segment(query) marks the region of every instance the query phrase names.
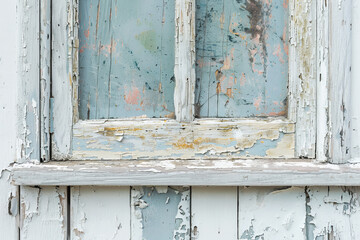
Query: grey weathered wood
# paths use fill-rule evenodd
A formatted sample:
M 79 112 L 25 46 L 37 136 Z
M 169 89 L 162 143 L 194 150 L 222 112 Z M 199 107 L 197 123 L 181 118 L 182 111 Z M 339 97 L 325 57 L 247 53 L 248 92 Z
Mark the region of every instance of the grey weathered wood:
M 316 117 L 317 121 L 316 152 L 316 157 L 318 161 L 323 162 L 327 161 L 329 156 L 329 146 L 330 136 L 328 132 L 329 130 L 329 61 L 329 6 L 327 0 L 321 0 L 317 2 L 317 100 L 317 106 Z
M 175 115 L 177 120 L 181 122 L 190 122 L 194 119 L 195 85 L 195 57 L 196 59 L 195 50 L 195 0 L 176 0 L 176 6 L 175 21 L 176 25 L 175 40 L 175 71 L 174 69 L 176 83 L 174 93 Z
M 352 164 L 336 165 L 325 163 L 319 163 L 294 159 L 278 160 L 271 159 L 269 160 L 150 160 L 136 161 L 132 160 L 115 162 L 109 161 L 90 161 L 54 162 L 43 164 L 16 164 L 11 168 L 13 184 L 22 185 L 117 185 L 122 186 L 135 185 L 172 185 L 177 186 L 190 185 L 197 186 L 201 185 L 218 186 L 290 186 L 326 186 L 330 185 L 343 186 L 360 186 L 360 164 Z
M 51 0 L 41 0 L 40 3 L 40 89 L 40 129 L 41 142 L 40 144 L 41 150 L 40 154 L 41 160 L 46 161 L 50 160 L 50 108 L 51 74 Z
M 289 1 L 290 13 L 290 47 L 289 51 L 290 56 L 289 63 L 290 72 L 289 89 L 289 105 L 288 118 L 296 122 L 296 157 L 300 157 L 315 158 L 316 143 L 316 80 L 316 26 L 317 22 L 316 15 L 316 5 L 317 1 L 293 1 Z
M 41 131 L 39 127 L 40 115 L 39 67 L 40 67 L 39 56 L 40 51 L 39 46 L 39 1 L 23 1 L 18 5 L 19 17 L 19 23 L 20 43 L 18 67 L 19 75 L 18 95 L 19 97 L 17 114 L 19 119 L 18 130 L 17 162 L 35 161 L 39 161 L 40 157 L 40 133 Z
M 53 25 L 52 35 L 52 91 L 54 99 L 53 110 L 53 118 L 49 121 L 53 121 L 54 133 L 52 139 L 52 157 L 59 159 L 66 159 L 69 155 L 71 151 L 72 129 L 72 125 L 74 116 L 73 109 L 73 86 L 77 85 L 72 83 L 78 79 L 73 79 L 73 55 L 74 35 L 74 11 L 73 0 L 68 0 L 64 1 L 53 1 L 52 4 L 53 11 L 52 20 L 52 27 Z
M 351 61 L 352 51 L 351 47 L 352 4 L 352 0 L 341 0 L 339 1 L 328 1 L 329 7 L 329 28 L 330 33 L 329 38 L 329 73 L 330 83 L 329 87 L 330 115 L 330 135 L 331 139 L 329 149 L 329 158 L 332 163 L 345 163 L 350 159 L 351 133 L 350 125 L 351 113 Z

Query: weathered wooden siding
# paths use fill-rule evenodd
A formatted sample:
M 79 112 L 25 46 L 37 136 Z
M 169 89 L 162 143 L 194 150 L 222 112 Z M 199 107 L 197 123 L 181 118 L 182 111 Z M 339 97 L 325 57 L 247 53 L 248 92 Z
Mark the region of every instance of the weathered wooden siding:
M 196 5 L 196 73 L 197 82 L 196 89 L 196 97 L 197 117 L 240 117 L 263 116 L 285 116 L 287 112 L 288 79 L 289 31 L 289 1 L 245 0 L 240 1 L 222 0 L 197 0 Z
M 19 230 L 18 231 L 17 221 L 19 214 L 19 187 L 10 185 L 9 180 L 9 173 L 5 170 L 10 163 L 14 162 L 17 158 L 16 150 L 17 140 L 16 136 L 17 128 L 17 105 L 18 93 L 17 89 L 20 82 L 17 80 L 19 76 L 17 69 L 21 52 L 19 48 L 20 44 L 20 35 L 18 29 L 21 25 L 17 9 L 19 1 L 7 0 L 1 2 L 0 13 L 0 31 L 2 34 L 0 40 L 0 151 L 1 155 L 0 162 L 0 239 L 6 239 L 13 240 L 17 239 Z
M 175 83 L 174 70 L 175 1 L 171 0 L 131 1 L 121 0 L 117 1 L 107 0 L 103 1 L 93 0 L 89 1 L 80 1 L 80 27 L 79 31 L 80 49 L 79 114 L 81 119 L 96 119 L 130 117 L 146 115 L 148 117 L 174 117 L 174 104 L 173 95 Z

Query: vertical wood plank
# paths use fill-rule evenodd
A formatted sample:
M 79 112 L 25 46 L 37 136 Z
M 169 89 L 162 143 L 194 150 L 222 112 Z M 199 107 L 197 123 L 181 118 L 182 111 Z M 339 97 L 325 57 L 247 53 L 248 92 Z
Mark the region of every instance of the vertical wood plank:
M 313 0 L 301 1 L 289 0 L 290 7 L 290 32 L 290 61 L 289 104 L 289 110 L 288 117 L 296 122 L 296 157 L 315 158 L 316 140 L 316 65 L 317 61 L 316 42 L 316 7 L 317 1 Z
M 192 187 L 191 202 L 191 206 L 192 224 L 191 229 L 193 238 L 199 240 L 217 240 L 222 239 L 233 240 L 237 239 L 237 187 Z
M 318 0 L 317 3 L 317 72 L 317 132 L 317 139 L 316 137 L 317 144 L 316 157 L 318 161 L 324 162 L 328 160 L 329 154 L 329 146 L 330 136 L 328 132 L 329 130 L 329 61 L 329 8 L 327 0 Z
M 311 187 L 306 189 L 307 198 L 306 201 L 307 212 L 306 231 L 308 240 L 317 240 L 321 239 L 324 240 L 353 239 L 360 239 L 360 188 L 324 187 Z
M 305 193 L 304 188 L 295 187 L 281 188 L 259 187 L 252 187 L 248 188 L 239 188 L 239 239 L 249 240 L 250 239 L 304 239 L 305 217 Z
M 46 161 L 50 160 L 50 98 L 51 76 L 50 69 L 51 71 L 51 4 L 51 0 L 41 0 L 40 3 L 40 113 L 41 119 L 40 117 L 41 140 L 40 144 L 41 150 L 40 154 L 41 160 Z
M 175 75 L 175 80 L 174 101 L 176 120 L 183 122 L 191 122 L 194 118 L 195 86 L 195 61 L 196 57 L 195 50 L 195 0 L 176 0 L 175 25 L 176 23 L 175 42 L 175 67 L 174 71 Z
M 177 188 L 165 187 L 133 187 L 131 191 L 131 239 L 144 239 L 148 240 L 169 239 L 190 240 L 190 192 L 189 188 L 175 187 Z
M 329 96 L 330 100 L 330 108 L 331 128 L 330 132 L 331 136 L 330 155 L 330 161 L 333 163 L 346 163 L 350 157 L 351 137 L 350 121 L 351 117 L 351 72 L 352 46 L 351 42 L 352 12 L 352 0 L 342 0 L 340 1 L 328 1 L 330 21 L 329 23 L 330 29 L 329 52 L 329 62 L 330 92 Z
M 359 93 L 360 89 L 360 46 L 359 42 L 360 36 L 360 1 L 353 0 L 353 6 L 352 15 L 353 19 L 352 24 L 352 57 L 351 96 L 351 112 L 352 116 L 351 123 L 351 128 L 352 132 L 351 139 L 351 157 L 353 161 L 360 162 L 360 106 L 359 108 L 360 97 Z
M 23 72 L 20 73 L 17 68 L 19 63 L 19 57 L 21 53 L 19 49 L 23 46 L 19 29 L 20 29 L 23 18 L 22 13 L 19 8 L 23 1 L 16 1 L 8 0 L 3 2 L 0 11 L 0 32 L 4 34 L 0 41 L 0 107 L 0 150 L 1 154 L 0 167 L 0 239 L 18 240 L 18 226 L 17 222 L 19 214 L 19 196 L 18 187 L 10 184 L 9 174 L 5 169 L 16 160 L 17 129 L 17 125 L 21 119 L 17 116 L 18 98 L 18 87 L 22 78 L 21 77 Z
M 52 112 L 53 112 L 53 119 L 50 119 L 53 123 L 54 132 L 52 140 L 52 157 L 57 160 L 66 159 L 70 153 L 71 147 L 73 113 L 72 98 L 72 92 L 73 78 L 72 73 L 73 69 L 72 65 L 73 55 L 73 14 L 73 0 L 67 0 L 65 1 L 52 1 L 53 12 L 52 17 L 52 24 L 53 28 L 52 33 L 52 90 L 54 101 Z
M 17 153 L 18 151 L 17 162 L 23 162 L 32 160 L 35 161 L 39 161 L 40 153 L 40 130 L 39 125 L 40 121 L 39 116 L 40 103 L 39 86 L 39 31 L 39 1 L 33 0 L 28 1 L 20 1 L 18 7 L 19 17 L 20 47 L 18 68 L 20 81 L 18 93 L 19 98 L 18 107 L 18 116 L 19 120 L 18 129 L 18 140 Z
M 67 219 L 66 215 L 67 211 L 67 187 L 21 187 L 20 218 L 20 239 L 25 240 L 42 239 L 63 240 L 67 239 Z
M 82 186 L 80 187 L 71 187 L 71 217 L 71 239 L 75 240 L 98 239 L 130 239 L 130 187 L 100 187 Z

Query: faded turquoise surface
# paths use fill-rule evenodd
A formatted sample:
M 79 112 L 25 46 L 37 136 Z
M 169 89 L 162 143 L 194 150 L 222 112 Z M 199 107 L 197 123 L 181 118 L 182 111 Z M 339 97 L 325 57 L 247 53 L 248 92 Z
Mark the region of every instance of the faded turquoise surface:
M 139 116 L 156 117 L 164 117 L 170 115 L 174 112 L 173 94 L 174 90 L 174 70 L 175 0 L 134 0 L 130 1 L 122 0 L 80 0 L 80 28 L 79 32 L 80 46 L 79 113 L 81 119 L 93 119 L 118 118 Z
M 288 0 L 279 1 L 259 0 L 196 0 L 196 73 L 197 77 L 196 90 L 196 117 L 226 117 L 283 116 L 287 114 L 288 58 Z

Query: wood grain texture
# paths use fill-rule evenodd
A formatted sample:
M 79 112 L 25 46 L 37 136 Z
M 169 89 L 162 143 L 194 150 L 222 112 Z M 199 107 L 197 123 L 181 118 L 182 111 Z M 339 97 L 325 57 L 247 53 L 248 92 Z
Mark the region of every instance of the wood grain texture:
M 191 123 L 179 123 L 175 120 L 153 119 L 133 119 L 129 120 L 82 121 L 74 126 L 72 160 L 82 160 L 95 159 L 112 160 L 135 159 L 217 159 L 254 158 L 294 158 L 294 124 L 278 119 L 259 120 L 233 119 L 216 119 L 196 120 Z
M 137 116 L 158 117 L 174 116 L 174 108 L 173 96 L 174 88 L 174 69 L 175 1 L 160 1 L 156 0 L 148 1 L 116 1 L 108 0 L 102 1 L 92 0 L 90 1 L 80 1 L 79 15 L 80 27 L 79 31 L 80 49 L 79 67 L 80 72 L 79 91 L 79 111 L 80 119 L 100 119 L 133 117 Z
M 256 239 L 304 239 L 305 219 L 306 215 L 305 204 L 305 192 L 303 187 L 255 187 L 239 187 L 239 219 L 238 223 L 239 239 L 243 240 Z
M 67 202 L 66 187 L 22 187 L 21 190 L 20 215 L 20 240 L 46 239 L 61 240 L 67 239 Z
M 195 100 L 195 62 L 196 58 L 195 53 L 195 13 L 196 9 L 195 4 L 195 0 L 176 0 L 176 10 L 175 19 L 176 23 L 175 40 L 175 79 L 176 83 L 174 93 L 175 115 L 178 122 L 191 122 L 195 116 L 195 110 L 194 106 Z
M 196 76 L 197 80 L 196 89 L 196 116 L 201 117 L 239 117 L 270 116 L 287 116 L 288 79 L 289 29 L 289 1 L 242 1 L 220 0 L 209 1 L 199 0 L 196 4 Z
M 87 161 L 57 162 L 42 164 L 16 164 L 10 169 L 12 173 L 12 182 L 17 185 L 110 185 L 129 186 L 166 185 L 181 186 L 185 185 L 202 186 L 206 185 L 217 186 L 319 186 L 358 186 L 360 182 L 360 164 L 351 164 L 337 165 L 312 162 L 304 160 L 279 159 L 261 160 L 256 160 L 142 160 L 116 161 Z M 36 172 L 37 178 L 33 177 Z
M 162 187 L 132 187 L 131 194 L 131 239 L 144 239 L 148 240 L 169 239 L 190 240 L 190 192 L 189 188 L 179 187 L 171 187 L 166 186 Z
M 71 208 L 70 216 L 71 222 L 71 239 L 75 240 L 98 239 L 130 239 L 130 187 L 92 187 L 72 187 L 71 190 L 70 202 Z
M 351 139 L 350 118 L 351 120 L 351 73 L 352 45 L 351 40 L 352 32 L 351 28 L 352 24 L 352 0 L 342 0 L 338 1 L 329 1 L 329 14 L 330 20 L 329 24 L 330 28 L 329 53 L 329 63 L 330 91 L 329 95 L 330 99 L 330 131 L 331 137 L 329 158 L 332 163 L 344 163 L 348 161 L 350 157 Z
M 316 146 L 316 103 L 317 91 L 316 87 L 317 61 L 317 35 L 316 29 L 317 23 L 316 12 L 317 1 L 312 0 L 300 1 L 291 0 L 289 4 L 291 16 L 290 27 L 291 31 L 290 38 L 290 60 L 289 105 L 289 109 L 288 118 L 296 122 L 296 157 L 315 158 Z
M 53 112 L 53 118 L 49 121 L 53 121 L 54 133 L 52 136 L 52 158 L 59 159 L 65 159 L 69 156 L 71 149 L 73 115 L 73 43 L 74 11 L 73 0 L 68 0 L 64 1 L 53 1 L 52 6 L 53 10 L 52 21 L 53 30 L 52 31 L 52 82 L 52 92 L 54 100 L 52 112 Z
M 237 195 L 237 187 L 192 187 L 191 199 L 192 237 L 193 239 L 202 240 L 214 240 L 221 239 L 236 240 L 237 238 Z
M 360 219 L 359 202 L 359 188 L 329 187 L 312 187 L 306 189 L 307 199 L 306 203 L 307 213 L 307 226 L 306 224 L 307 232 L 307 239 L 312 240 L 322 239 L 326 240 L 339 239 L 359 239 L 360 235 L 360 224 L 359 217 Z

